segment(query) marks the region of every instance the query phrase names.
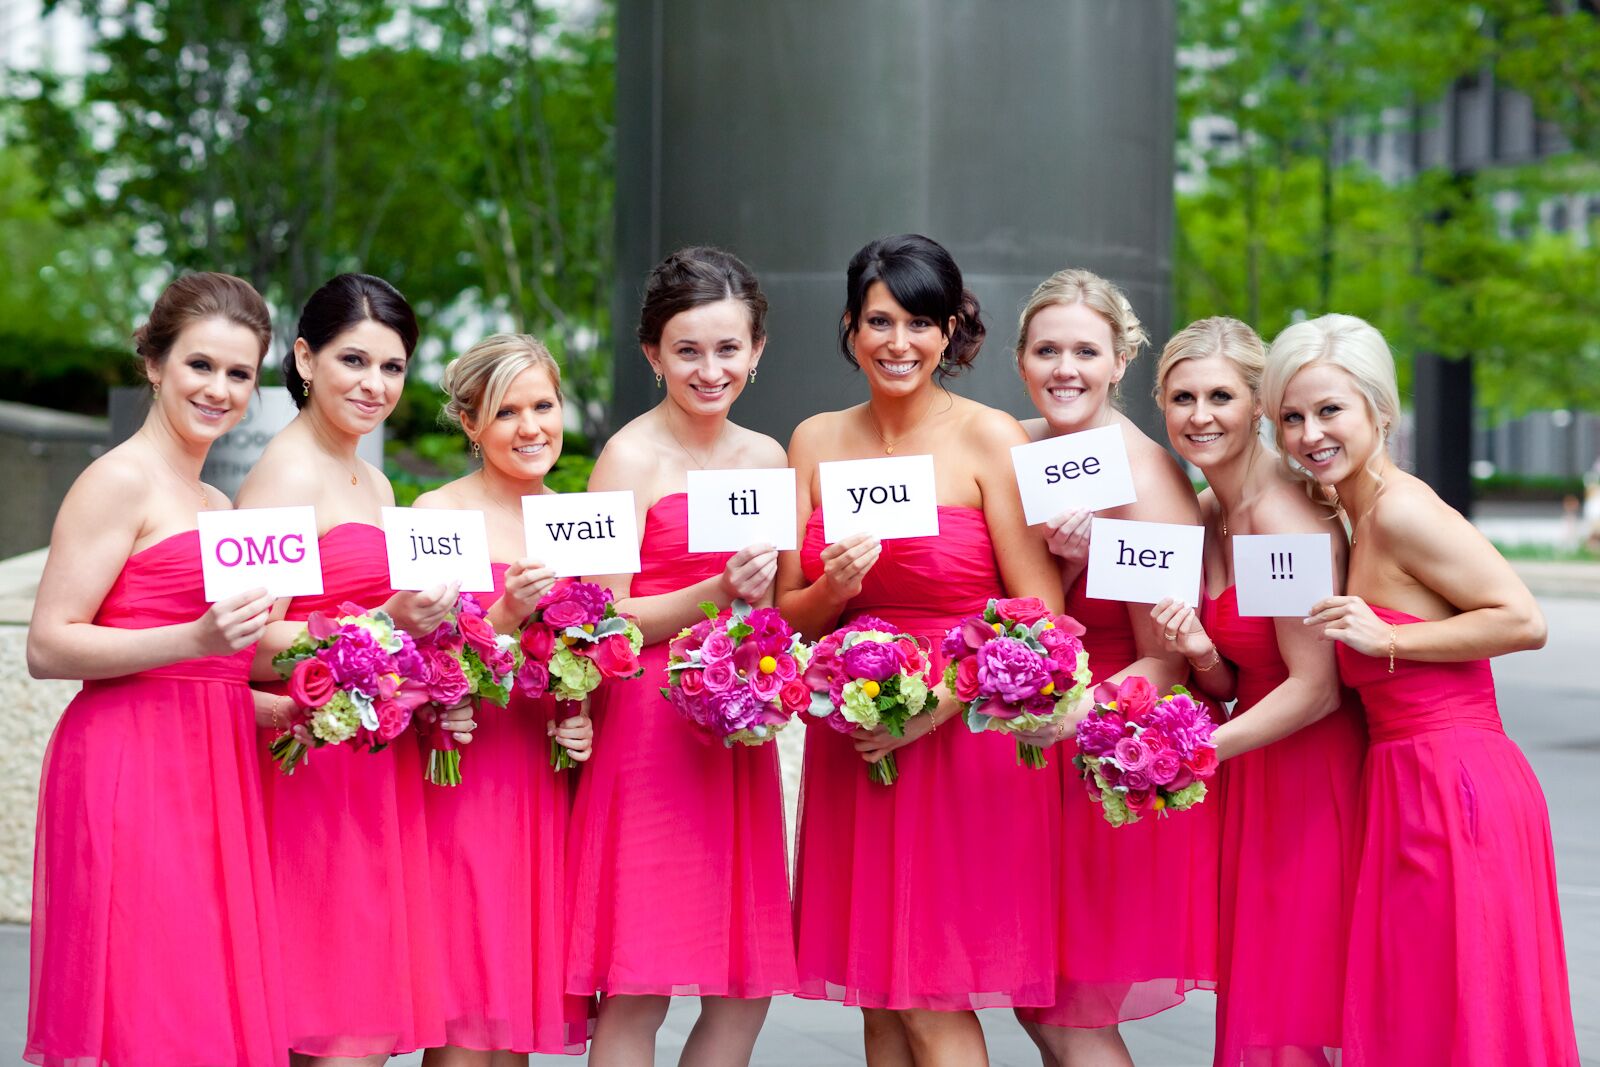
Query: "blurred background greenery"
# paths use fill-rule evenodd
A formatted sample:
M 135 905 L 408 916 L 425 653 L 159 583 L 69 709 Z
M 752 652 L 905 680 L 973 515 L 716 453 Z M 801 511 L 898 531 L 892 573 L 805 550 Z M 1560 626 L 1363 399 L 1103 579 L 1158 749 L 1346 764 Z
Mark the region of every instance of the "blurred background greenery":
M 127 335 L 174 269 L 222 269 L 252 279 L 278 311 L 274 363 L 293 335 L 295 309 L 326 276 L 356 268 L 392 279 L 415 303 L 425 330 L 418 367 L 388 428 L 390 468 L 402 499 L 465 468 L 463 440 L 437 426 L 437 373 L 448 358 L 485 333 L 507 328 L 541 335 L 562 363 L 572 410 L 558 488 L 582 488 L 593 444 L 606 435 L 612 325 L 614 7 L 610 0 L 85 0 L 31 8 L 83 23 L 82 61 L 66 65 L 11 55 L 0 84 L 0 393 L 11 400 L 102 414 L 106 386 L 134 380 Z M 1593 0 L 1179 0 L 1175 324 L 1218 313 L 1244 318 L 1268 338 L 1294 318 L 1340 309 L 1382 325 L 1408 374 L 1411 352 L 1472 359 L 1480 418 L 1501 419 L 1539 408 L 1600 410 L 1600 24 Z M 1351 146 L 1385 137 L 1427 137 L 1431 103 L 1455 86 L 1487 78 L 1524 94 L 1559 143 L 1516 163 L 1468 167 L 1446 161 L 1397 168 Z M 30 15 L 21 0 L 0 0 L 0 22 Z M 1574 213 L 1551 214 L 1551 203 L 1590 205 Z

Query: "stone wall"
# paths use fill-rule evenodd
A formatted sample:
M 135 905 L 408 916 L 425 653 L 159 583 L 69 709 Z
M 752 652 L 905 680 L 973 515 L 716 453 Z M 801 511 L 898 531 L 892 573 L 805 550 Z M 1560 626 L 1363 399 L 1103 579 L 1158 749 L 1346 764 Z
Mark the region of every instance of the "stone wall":
M 69 487 L 90 462 L 106 449 L 107 423 L 103 420 L 0 400 L 0 469 L 5 470 L 5 522 L 0 524 L 0 560 L 47 545 L 55 515 Z

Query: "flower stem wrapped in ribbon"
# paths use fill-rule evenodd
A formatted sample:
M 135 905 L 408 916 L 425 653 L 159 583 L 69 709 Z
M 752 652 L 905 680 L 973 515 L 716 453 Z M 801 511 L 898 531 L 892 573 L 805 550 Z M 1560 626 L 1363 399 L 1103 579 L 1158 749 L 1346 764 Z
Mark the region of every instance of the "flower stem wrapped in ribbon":
M 391 617 L 381 610 L 369 611 L 349 602 L 339 605 L 339 614 L 312 613 L 297 640 L 273 658 L 273 667 L 285 679 L 296 710 L 288 729 L 271 743 L 270 750 L 281 771 L 291 775 L 310 749 L 330 744 L 356 743 L 376 753 L 396 738 L 411 724 L 413 711 L 429 699 L 419 680 L 423 672 L 422 661 L 410 636 L 396 628 Z
M 571 581 L 558 583 L 545 593 L 523 627 L 518 641 L 523 660 L 514 678 L 517 690 L 535 698 L 549 694 L 556 700 L 557 714 L 561 719 L 577 713 L 579 703 L 597 689 L 603 680 L 633 678 L 644 673 L 638 658 L 644 640 L 634 618 L 616 612 L 611 591 L 596 583 Z M 552 738 L 550 746 L 550 763 L 558 772 L 576 765 L 565 748 Z
M 416 643 L 423 669 L 420 680 L 430 701 L 442 708 L 452 708 L 471 698 L 503 707 L 507 704 L 519 657 L 516 637 L 498 634 L 486 618 L 484 608 L 471 593 L 460 594 L 454 611 L 435 630 Z M 421 732 L 430 749 L 426 777 L 434 785 L 451 786 L 460 784 L 460 752 L 450 732 L 436 724 Z
M 687 719 L 731 748 L 734 744 L 755 745 L 772 740 L 796 712 L 810 705 L 811 693 L 799 679 L 810 658 L 810 649 L 773 607 L 755 609 L 740 599 L 723 613 L 710 601 L 700 604 L 706 619 L 679 632 L 669 643 L 668 684 L 659 691 Z
M 1212 736 L 1216 727 L 1205 706 L 1180 685 L 1159 699 L 1151 683 L 1141 676 L 1128 676 L 1119 687 L 1108 683 L 1096 689 L 1096 707 L 1077 727 L 1078 754 L 1073 761 L 1083 775 L 1090 798 L 1101 805 L 1105 820 L 1114 827 L 1138 822 L 1141 814 L 1188 810 L 1206 798 L 1207 783 L 1219 765 Z
M 825 720 L 835 731 L 848 734 L 859 728 L 882 727 L 895 737 L 903 736 L 907 721 L 918 714 L 932 713 L 938 698 L 931 693 L 933 665 L 927 650 L 914 638 L 879 618 L 862 616 L 822 638 L 815 647 L 803 679 L 810 692 L 809 714 Z M 869 780 L 882 785 L 893 785 L 899 774 L 893 751 L 868 766 Z
M 948 632 L 943 643 L 946 687 L 965 705 L 967 726 L 976 734 L 988 730 L 1014 734 L 1036 730 L 1065 716 L 1083 696 L 1092 679 L 1086 652 L 1079 638 L 1085 629 L 1068 615 L 1052 615 L 1040 599 L 1029 597 L 989 600 L 982 615 L 967 618 Z M 1016 746 L 1018 763 L 1038 770 L 1049 764 L 1041 748 L 1018 739 Z

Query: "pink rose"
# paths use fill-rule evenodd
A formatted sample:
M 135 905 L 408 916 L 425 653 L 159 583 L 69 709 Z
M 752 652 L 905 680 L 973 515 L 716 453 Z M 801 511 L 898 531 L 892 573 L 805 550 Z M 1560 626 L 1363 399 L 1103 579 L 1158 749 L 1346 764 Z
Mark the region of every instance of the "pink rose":
M 1121 776 L 1119 784 L 1131 791 L 1137 790 L 1148 791 L 1153 784 L 1148 773 L 1142 769 L 1125 771 Z
M 770 702 L 778 700 L 783 683 L 775 674 L 766 674 L 758 670 L 748 675 L 748 680 L 751 690 L 759 701 Z
M 542 623 L 530 622 L 522 632 L 519 639 L 520 646 L 526 658 L 542 662 L 548 661 L 552 653 L 555 639 L 552 630 Z
M 1148 769 L 1148 773 L 1152 781 L 1159 786 L 1170 786 L 1181 769 L 1181 762 L 1176 753 L 1170 750 L 1165 750 L 1155 756 L 1150 762 Z
M 296 664 L 288 681 L 288 693 L 297 705 L 306 708 L 322 707 L 334 694 L 336 687 L 331 670 L 319 659 L 314 656 L 301 660 Z
M 628 639 L 624 634 L 611 634 L 597 643 L 593 657 L 595 664 L 606 678 L 622 678 L 631 677 L 639 668 L 639 663 Z
M 465 642 L 483 657 L 491 655 L 496 650 L 496 634 L 492 626 L 480 617 L 465 613 L 457 615 L 457 627 Z
M 561 600 L 544 607 L 541 616 L 541 621 L 556 631 L 560 631 L 573 626 L 581 626 L 586 620 L 587 614 L 582 604 L 574 600 Z
M 1156 705 L 1157 693 L 1147 678 L 1135 675 L 1125 678 L 1118 688 L 1116 699 L 1118 712 L 1130 721 L 1141 722 L 1145 716 Z
M 380 700 L 373 706 L 379 722 L 376 737 L 382 743 L 387 744 L 399 736 L 411 722 L 412 710 L 399 700 Z
M 449 707 L 458 704 L 468 693 L 470 684 L 458 661 L 449 653 L 442 650 L 429 649 L 422 652 L 426 685 L 430 699 L 442 706 Z
M 706 687 L 703 671 L 695 669 L 685 669 L 677 672 L 679 686 L 685 695 L 691 697 L 697 697 L 705 691 Z
M 726 660 L 733 656 L 735 650 L 733 643 L 724 631 L 718 630 L 706 635 L 701 646 L 702 662 L 707 664 Z
M 1187 761 L 1188 766 L 1197 778 L 1208 778 L 1216 771 L 1218 764 L 1215 747 L 1207 745 L 1197 747 Z
M 732 688 L 738 680 L 733 664 L 728 659 L 723 659 L 705 666 L 701 672 L 706 688 L 714 692 L 724 692 Z
M 955 692 L 958 699 L 965 702 L 976 699 L 979 694 L 979 671 L 977 657 L 968 657 L 957 662 L 955 683 Z
M 1149 788 L 1135 790 L 1131 788 L 1122 798 L 1129 809 L 1138 812 L 1146 812 L 1150 810 L 1154 797 Z
M 776 656 L 776 673 L 780 680 L 786 683 L 797 679 L 799 674 L 798 665 L 793 656 L 787 653 L 781 653 Z
M 530 657 L 517 672 L 515 681 L 518 689 L 529 696 L 540 696 L 547 692 L 549 687 L 549 675 L 547 663 Z
M 1122 738 L 1113 748 L 1112 756 L 1123 771 L 1128 772 L 1145 769 L 1149 761 L 1149 753 L 1145 746 L 1133 738 Z
M 1041 599 L 1034 597 L 996 599 L 995 609 L 1001 619 L 1030 626 L 1051 613 Z
M 791 712 L 797 712 L 809 708 L 811 701 L 811 691 L 805 684 L 797 679 L 792 679 L 784 682 L 780 690 L 780 700 L 784 708 Z
M 1164 788 L 1171 792 L 1176 792 L 1187 787 L 1197 779 L 1192 771 L 1180 763 L 1179 767 L 1173 778 L 1165 784 Z

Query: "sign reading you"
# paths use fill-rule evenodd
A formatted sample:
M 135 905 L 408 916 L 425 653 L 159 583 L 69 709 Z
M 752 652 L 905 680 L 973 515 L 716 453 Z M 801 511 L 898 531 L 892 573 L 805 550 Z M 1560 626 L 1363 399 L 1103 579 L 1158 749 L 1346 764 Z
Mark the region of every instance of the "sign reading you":
M 527 557 L 549 566 L 558 577 L 637 573 L 640 569 L 639 543 L 633 491 L 530 495 L 522 498 Z
M 737 551 L 753 544 L 770 544 L 781 551 L 797 548 L 795 471 L 788 467 L 771 469 L 697 470 L 687 472 L 688 551 L 693 552 Z
M 1329 533 L 1281 535 L 1237 535 L 1233 537 L 1233 563 L 1239 614 L 1245 616 L 1304 617 L 1313 605 L 1333 594 L 1331 540 Z
M 1041 523 L 1071 508 L 1097 511 L 1130 503 L 1137 499 L 1121 427 L 1115 424 L 1015 446 L 1010 450 L 1027 523 Z
M 819 464 L 820 504 L 824 512 L 824 537 L 830 544 L 856 533 L 867 533 L 882 540 L 937 535 L 939 531 L 933 458 L 929 454 L 875 459 L 826 462 Z
M 1204 526 L 1109 519 L 1097 517 L 1091 520 L 1091 536 L 1085 592 L 1090 598 L 1152 604 L 1168 597 L 1192 605 L 1198 604 L 1202 571 Z
M 275 598 L 323 593 L 323 586 L 315 511 L 311 505 L 290 507 L 205 511 L 198 514 L 197 521 L 206 601 L 214 602 L 250 589 L 264 588 Z
M 461 581 L 460 590 L 467 592 L 493 592 L 493 583 L 485 520 L 482 512 L 475 510 L 383 507 L 382 518 L 388 556 L 391 588 L 398 590 L 424 590 L 455 581 Z

